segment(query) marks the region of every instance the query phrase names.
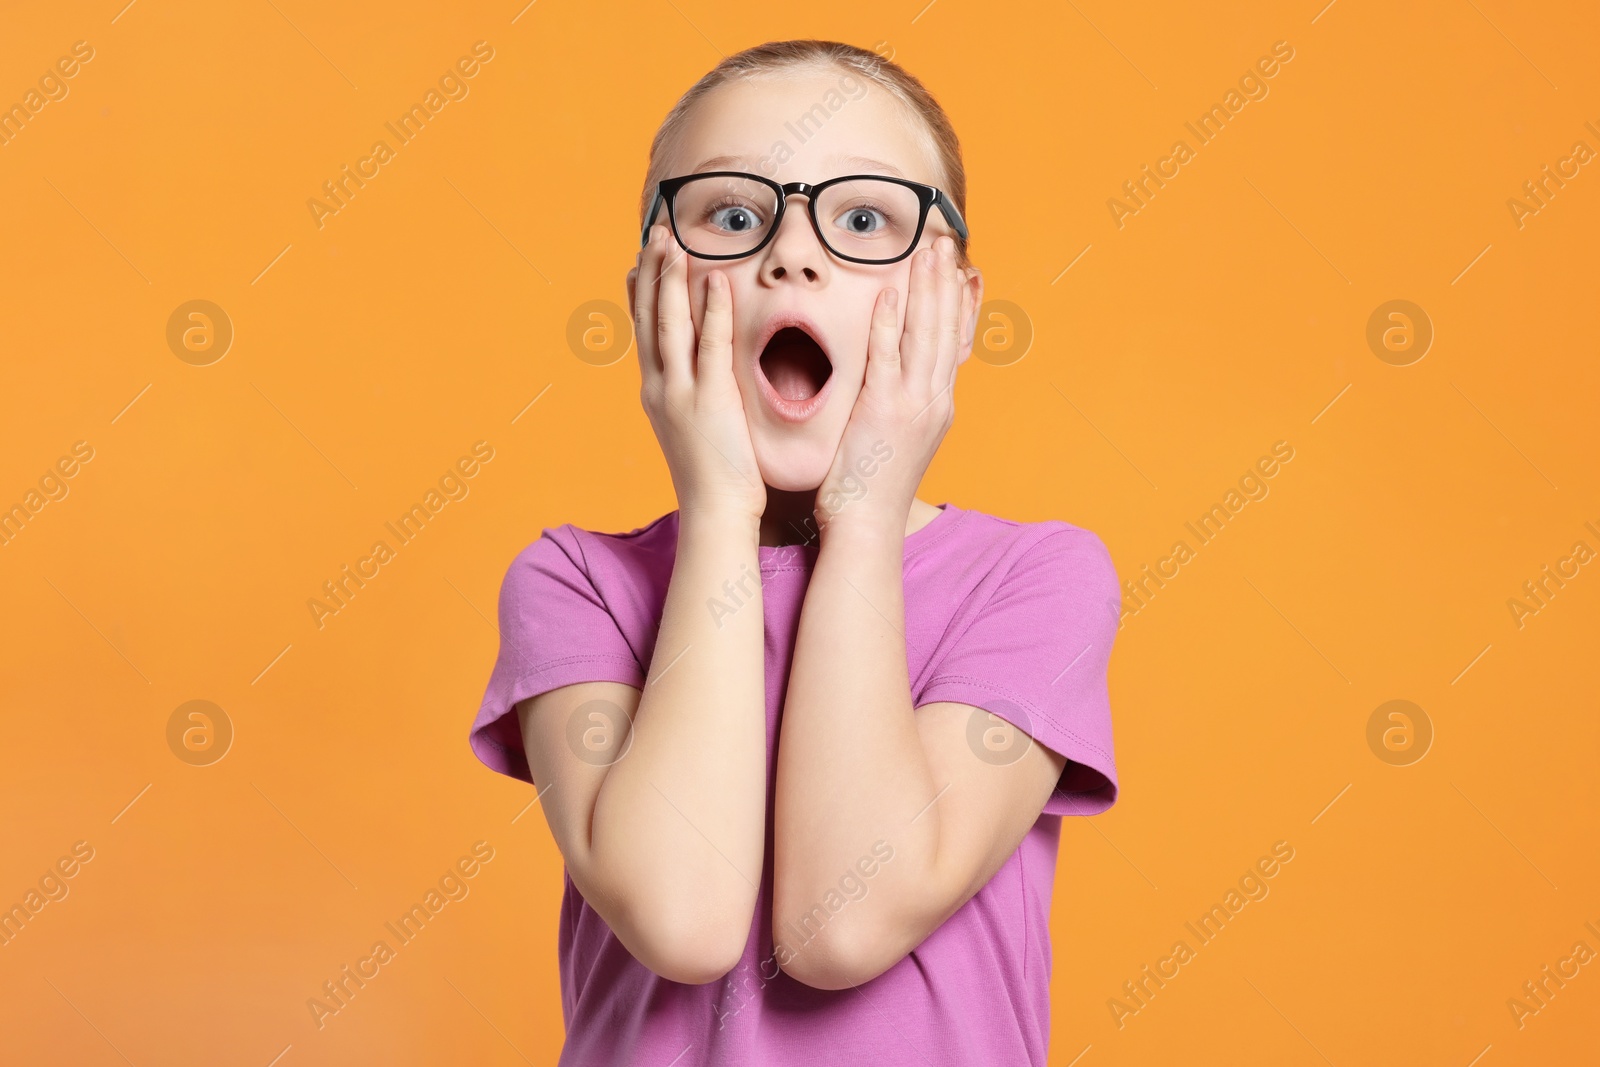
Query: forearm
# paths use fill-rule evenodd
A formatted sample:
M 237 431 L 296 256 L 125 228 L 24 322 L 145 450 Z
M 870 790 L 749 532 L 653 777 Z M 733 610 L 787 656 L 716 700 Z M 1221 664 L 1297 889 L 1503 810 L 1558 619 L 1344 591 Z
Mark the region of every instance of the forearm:
M 940 825 L 935 783 L 916 728 L 907 673 L 903 577 L 904 529 L 879 522 L 846 527 L 835 524 L 825 533 L 805 599 L 782 721 L 776 789 L 774 939 L 800 958 L 790 973 L 813 976 L 837 973 L 846 960 L 907 951 L 915 945 L 895 945 L 903 909 L 927 898 Z M 831 915 L 823 904 L 848 870 L 869 887 L 867 893 Z M 867 881 L 856 867 L 880 838 L 894 852 Z
M 648 675 L 632 725 L 631 742 L 624 756 L 610 768 L 595 803 L 591 842 L 609 885 L 628 887 L 636 924 L 692 941 L 706 938 L 743 947 L 763 865 L 766 799 L 766 757 L 763 624 L 756 519 L 680 513 L 678 549 Z M 709 603 L 728 600 L 725 584 L 731 581 L 743 603 L 730 616 L 712 612 Z

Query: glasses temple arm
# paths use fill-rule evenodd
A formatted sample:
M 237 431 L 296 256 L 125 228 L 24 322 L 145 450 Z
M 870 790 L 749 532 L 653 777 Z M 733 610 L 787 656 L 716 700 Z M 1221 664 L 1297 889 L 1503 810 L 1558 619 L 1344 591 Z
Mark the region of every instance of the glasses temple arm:
M 659 188 L 645 217 L 646 221 L 641 231 L 641 247 L 645 246 L 648 242 L 649 231 L 663 202 L 664 198 Z
M 946 195 L 940 191 L 936 191 L 936 202 L 945 218 L 962 239 L 967 239 L 969 235 L 967 226 L 960 213 Z

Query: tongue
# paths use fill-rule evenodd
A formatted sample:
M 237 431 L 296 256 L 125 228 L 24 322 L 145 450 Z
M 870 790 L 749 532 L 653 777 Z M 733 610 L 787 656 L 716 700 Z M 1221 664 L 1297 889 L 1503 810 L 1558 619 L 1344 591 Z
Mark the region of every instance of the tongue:
M 761 358 L 761 368 L 779 396 L 792 401 L 803 401 L 815 396 L 828 376 L 829 363 L 817 344 L 802 331 L 786 328 L 774 336 Z

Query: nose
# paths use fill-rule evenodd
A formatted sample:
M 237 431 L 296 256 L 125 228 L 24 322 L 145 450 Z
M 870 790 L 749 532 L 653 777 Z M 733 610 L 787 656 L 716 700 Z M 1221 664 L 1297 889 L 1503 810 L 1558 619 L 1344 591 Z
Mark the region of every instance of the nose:
M 813 225 L 805 194 L 793 193 L 787 203 L 776 234 L 763 252 L 762 279 L 769 283 L 793 276 L 813 285 L 826 278 L 829 257 Z

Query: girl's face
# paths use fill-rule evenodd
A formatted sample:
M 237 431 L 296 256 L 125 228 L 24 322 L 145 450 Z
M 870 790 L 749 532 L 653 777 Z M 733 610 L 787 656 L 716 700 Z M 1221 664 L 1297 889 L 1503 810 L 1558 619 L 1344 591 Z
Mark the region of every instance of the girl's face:
M 859 264 L 836 258 L 820 243 L 800 195 L 789 199 L 780 227 L 764 249 L 738 260 L 687 259 L 692 319 L 698 324 L 704 312 L 706 274 L 719 269 L 729 278 L 733 310 L 733 371 L 741 393 L 756 460 L 767 486 L 784 491 L 815 490 L 827 475 L 865 378 L 870 317 L 880 290 L 892 286 L 900 291 L 896 313 L 903 329 L 912 257 L 889 264 Z M 745 171 L 782 183 L 802 181 L 812 185 L 844 174 L 882 174 L 943 187 L 937 157 L 921 122 L 888 91 L 860 75 L 830 70 L 765 76 L 720 88 L 698 102 L 663 170 L 664 178 L 705 170 Z M 962 290 L 960 361 L 968 357 L 983 289 L 981 274 L 969 267 Z M 928 248 L 939 235 L 955 235 L 937 207 L 933 207 L 916 247 Z M 763 346 L 779 322 L 803 320 L 821 352 L 789 329 L 774 344 Z M 635 277 L 628 277 L 629 307 L 633 306 Z M 667 225 L 665 208 L 651 222 Z

